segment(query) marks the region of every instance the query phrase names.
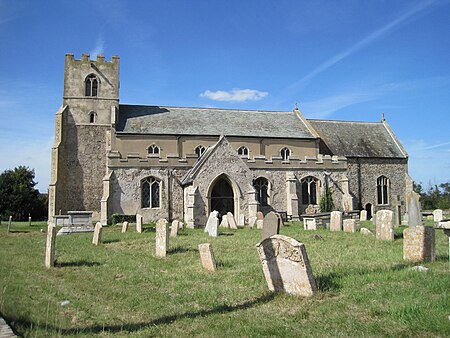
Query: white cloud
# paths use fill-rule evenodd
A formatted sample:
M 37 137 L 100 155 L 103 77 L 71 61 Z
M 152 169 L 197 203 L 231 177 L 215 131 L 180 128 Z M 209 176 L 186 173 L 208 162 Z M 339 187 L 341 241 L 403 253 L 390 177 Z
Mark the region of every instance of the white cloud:
M 269 92 L 258 91 L 260 90 L 246 89 L 238 89 L 236 88 L 230 91 L 223 91 L 219 90 L 214 92 L 209 90 L 204 91 L 206 92 L 200 94 L 200 96 L 213 100 L 218 101 L 239 102 L 243 102 L 251 100 L 254 101 L 260 100 L 267 96 Z
M 99 54 L 104 54 L 104 40 L 101 34 L 100 36 L 99 34 L 96 45 L 94 49 L 90 51 L 90 54 L 91 58 L 94 57 Z

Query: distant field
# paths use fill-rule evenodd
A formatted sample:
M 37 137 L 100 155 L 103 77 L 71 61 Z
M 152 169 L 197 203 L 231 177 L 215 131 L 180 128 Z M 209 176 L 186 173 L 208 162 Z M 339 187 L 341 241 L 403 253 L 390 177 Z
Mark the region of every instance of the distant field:
M 148 227 L 142 234 L 136 234 L 131 226 L 128 233 L 122 234 L 119 227 L 104 227 L 102 245 L 96 248 L 91 244 L 92 234 L 81 234 L 57 237 L 57 267 L 48 270 L 44 268 L 45 232 L 40 232 L 47 227 L 43 221 L 28 228 L 28 222 L 13 223 L 12 232 L 7 234 L 7 222 L 3 222 L 0 228 L 0 312 L 19 334 L 28 337 L 89 336 L 97 335 L 102 337 L 197 336 L 217 337 L 288 336 L 370 337 L 401 336 L 441 337 L 450 335 L 450 285 L 448 253 L 448 239 L 440 229 L 436 231 L 436 262 L 421 264 L 429 268 L 428 272 L 410 271 L 412 265 L 402 260 L 402 227 L 396 229 L 396 241 L 383 242 L 356 233 L 330 232 L 325 230 L 304 231 L 300 222 L 283 227 L 280 234 L 292 237 L 305 244 L 320 291 L 310 299 L 268 292 L 255 246 L 260 240 L 261 230 L 222 230 L 220 238 L 211 238 L 201 230 L 182 230 L 178 238 L 170 238 L 170 253 L 166 259 L 155 259 L 155 232 Z M 212 243 L 220 269 L 215 273 L 208 273 L 201 268 L 197 247 L 204 242 Z M 373 229 L 371 222 L 364 222 L 363 226 Z M 322 236 L 323 240 L 313 239 L 315 234 Z M 65 300 L 71 302 L 65 306 L 60 305 Z

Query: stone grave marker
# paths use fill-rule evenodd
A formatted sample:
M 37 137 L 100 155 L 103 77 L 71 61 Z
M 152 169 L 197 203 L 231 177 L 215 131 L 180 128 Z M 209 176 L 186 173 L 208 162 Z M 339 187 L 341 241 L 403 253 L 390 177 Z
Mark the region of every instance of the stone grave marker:
M 433 218 L 434 222 L 438 222 L 442 221 L 443 217 L 443 211 L 441 209 L 437 209 L 433 211 Z
M 269 212 L 266 216 L 263 221 L 263 227 L 262 240 L 263 240 L 272 236 L 275 235 L 279 234 L 280 227 L 279 220 L 279 216 L 274 212 Z
M 340 211 L 332 211 L 330 217 L 330 231 L 342 231 L 342 212 Z
M 275 235 L 261 241 L 257 246 L 258 251 L 264 274 L 269 290 L 276 292 L 285 292 L 293 295 L 308 296 L 312 296 L 317 290 L 316 282 L 311 269 L 305 246 L 294 239 L 283 235 Z
M 165 219 L 159 219 L 156 224 L 156 256 L 162 258 L 162 257 L 166 257 L 168 248 L 169 246 L 169 228 L 168 221 Z
M 315 214 L 316 212 L 316 211 L 313 205 L 311 204 L 309 204 L 307 208 L 305 210 L 305 214 L 310 215 Z
M 239 216 L 238 225 L 244 227 L 245 225 L 245 218 L 244 214 L 241 213 Z
M 228 212 L 226 216 L 227 218 L 228 223 L 231 229 L 237 229 L 237 227 L 236 222 L 232 213 L 230 212 Z
M 256 215 L 258 221 L 259 220 L 263 220 L 264 218 L 264 214 L 260 211 L 258 211 Z
M 317 230 L 317 226 L 316 219 L 312 217 L 303 217 L 303 220 L 304 230 Z
M 354 219 L 345 219 L 343 222 L 343 230 L 344 232 L 348 232 L 355 233 L 356 231 L 356 220 Z
M 204 244 L 199 244 L 198 248 L 200 255 L 200 257 L 203 268 L 209 271 L 216 271 L 217 267 L 216 261 L 214 255 L 211 244 L 209 243 L 202 243 Z
M 142 233 L 142 226 L 143 220 L 143 216 L 139 214 L 136 214 L 136 232 L 138 233 Z
M 263 229 L 264 221 L 264 220 L 257 219 L 256 222 L 257 229 Z
M 415 262 L 420 262 L 429 261 L 431 262 L 435 260 L 435 229 L 430 227 L 420 226 L 415 227 L 409 227 L 403 231 L 403 258 L 408 261 Z
M 381 240 L 385 240 L 392 241 L 394 240 L 393 219 L 393 212 L 389 210 L 379 210 L 376 214 L 376 239 Z
M 249 228 L 253 229 L 255 225 L 257 219 L 256 216 L 252 216 L 250 217 L 249 218 Z
M 406 200 L 408 208 L 408 227 L 422 226 L 422 215 L 420 209 L 420 205 L 419 198 L 420 200 L 420 195 L 414 192 L 407 193 Z
M 124 221 L 122 225 L 122 229 L 121 231 L 122 233 L 126 233 L 128 229 L 128 222 L 126 221 Z
M 218 236 L 218 232 L 219 220 L 217 216 L 218 216 L 218 211 L 215 210 L 211 212 L 208 218 L 206 226 L 204 231 L 208 233 L 210 235 L 208 236 L 216 237 Z
M 360 213 L 360 221 L 367 221 L 367 211 L 365 210 L 361 210 Z
M 181 223 L 177 220 L 173 220 L 171 226 L 170 233 L 170 237 L 177 237 L 179 229 L 179 224 Z
M 374 234 L 368 229 L 363 227 L 363 228 L 360 229 L 360 233 L 363 235 L 367 236 L 371 236 Z
M 30 228 L 32 224 L 32 221 L 31 223 L 32 219 L 31 216 L 28 217 L 29 224 Z
M 9 216 L 9 219 L 7 231 L 9 233 L 11 229 L 12 220 L 12 216 Z
M 220 227 L 229 228 L 228 219 L 227 220 L 227 215 L 223 215 L 222 218 L 220 225 Z
M 55 256 L 56 234 L 56 228 L 53 224 L 49 224 L 47 230 L 46 246 L 45 259 L 45 267 L 48 268 L 53 267 L 55 264 L 56 259 Z
M 102 230 L 102 226 L 100 222 L 97 222 L 94 228 L 93 238 L 92 243 L 97 246 L 101 243 Z

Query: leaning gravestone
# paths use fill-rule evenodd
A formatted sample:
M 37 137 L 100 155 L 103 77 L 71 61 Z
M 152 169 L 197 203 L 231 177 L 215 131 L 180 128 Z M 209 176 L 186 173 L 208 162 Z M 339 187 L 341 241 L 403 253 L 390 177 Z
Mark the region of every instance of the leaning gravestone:
M 332 211 L 330 217 L 330 231 L 342 231 L 342 212 L 338 211 Z
M 220 227 L 229 228 L 228 220 L 227 219 L 227 215 L 223 215 L 222 218 L 222 220 L 220 224 Z
M 177 237 L 178 235 L 179 225 L 179 221 L 177 220 L 173 220 L 171 226 L 170 233 L 170 237 Z
M 253 229 L 257 220 L 256 216 L 253 216 L 249 217 L 249 228 Z
M 217 266 L 213 251 L 210 243 L 203 243 L 198 246 L 199 254 L 200 252 L 200 257 L 203 268 L 210 271 L 216 271 L 217 267 Z
M 206 226 L 204 231 L 207 232 L 208 232 L 209 236 L 216 237 L 218 236 L 218 229 L 219 221 L 217 215 L 218 217 L 218 211 L 215 211 L 215 210 L 211 212 L 208 218 Z
M 441 209 L 437 209 L 433 211 L 433 218 L 434 222 L 438 222 L 442 221 L 443 217 L 443 211 Z
M 232 213 L 230 212 L 228 212 L 226 216 L 227 218 L 228 223 L 231 229 L 237 229 L 237 227 L 236 222 Z
M 381 240 L 385 240 L 392 241 L 394 240 L 393 219 L 393 212 L 390 210 L 379 210 L 376 214 L 376 239 Z
M 162 258 L 162 257 L 166 257 L 168 248 L 169 246 L 169 227 L 168 223 L 166 219 L 159 219 L 156 224 L 156 256 Z
M 360 221 L 367 221 L 367 211 L 365 210 L 361 210 L 360 213 Z
M 97 222 L 94 228 L 94 231 L 92 243 L 97 246 L 101 243 L 102 230 L 102 226 L 100 222 Z
M 128 229 L 128 222 L 126 221 L 124 221 L 122 225 L 122 229 L 121 231 L 122 233 L 126 233 Z
M 46 249 L 45 256 L 45 267 L 48 268 L 53 267 L 55 264 L 55 255 L 56 233 L 56 228 L 54 225 L 50 224 L 47 229 Z
M 263 221 L 263 227 L 262 240 L 263 240 L 272 236 L 275 235 L 279 234 L 280 225 L 279 222 L 279 218 L 275 212 L 271 212 L 266 215 L 266 216 Z
M 300 243 L 294 239 L 283 235 L 275 235 L 261 241 L 257 246 L 258 251 L 264 274 L 269 290 L 276 292 L 285 292 L 289 294 L 305 296 L 312 296 L 317 290 L 316 282 L 313 276 L 306 250 L 304 244 Z
M 348 232 L 355 233 L 356 231 L 356 220 L 354 219 L 345 219 L 343 222 L 343 230 L 344 232 Z
M 143 220 L 143 216 L 139 214 L 136 214 L 136 232 L 138 233 L 142 233 L 142 226 Z
M 412 192 L 407 194 L 406 198 L 408 209 L 408 226 L 411 227 L 422 226 L 422 217 L 419 199 L 420 199 L 420 195 L 414 192 Z

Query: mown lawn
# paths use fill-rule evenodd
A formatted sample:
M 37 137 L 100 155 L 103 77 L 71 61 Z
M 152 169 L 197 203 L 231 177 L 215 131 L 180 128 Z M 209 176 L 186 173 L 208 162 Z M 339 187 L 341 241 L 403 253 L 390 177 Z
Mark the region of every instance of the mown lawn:
M 49 270 L 44 268 L 45 231 L 45 224 L 13 224 L 12 231 L 8 235 L 4 221 L 0 228 L 0 313 L 20 335 L 29 337 L 90 336 L 110 337 L 189 336 L 224 337 L 291 336 L 367 337 L 374 336 L 420 336 L 450 336 L 450 285 L 448 253 L 448 239 L 441 230 L 436 230 L 436 262 L 421 264 L 429 268 L 428 272 L 411 271 L 411 265 L 402 260 L 402 227 L 396 229 L 396 241 L 384 242 L 356 233 L 330 232 L 325 230 L 304 231 L 300 222 L 283 227 L 280 233 L 294 238 L 305 244 L 320 291 L 309 299 L 268 292 L 255 246 L 260 241 L 261 231 L 248 229 L 222 230 L 219 238 L 208 237 L 202 230 L 183 229 L 177 238 L 170 238 L 170 253 L 166 259 L 155 259 L 155 232 L 150 228 L 138 235 L 131 226 L 128 233 L 122 234 L 119 227 L 103 228 L 103 245 L 95 247 L 91 244 L 92 234 L 80 234 L 57 237 L 57 266 Z M 206 242 L 212 243 L 220 269 L 214 274 L 201 269 L 197 246 Z M 371 222 L 364 222 L 363 226 L 373 229 Z M 71 302 L 65 306 L 60 305 L 65 300 Z M 318 233 L 324 240 L 313 238 Z

